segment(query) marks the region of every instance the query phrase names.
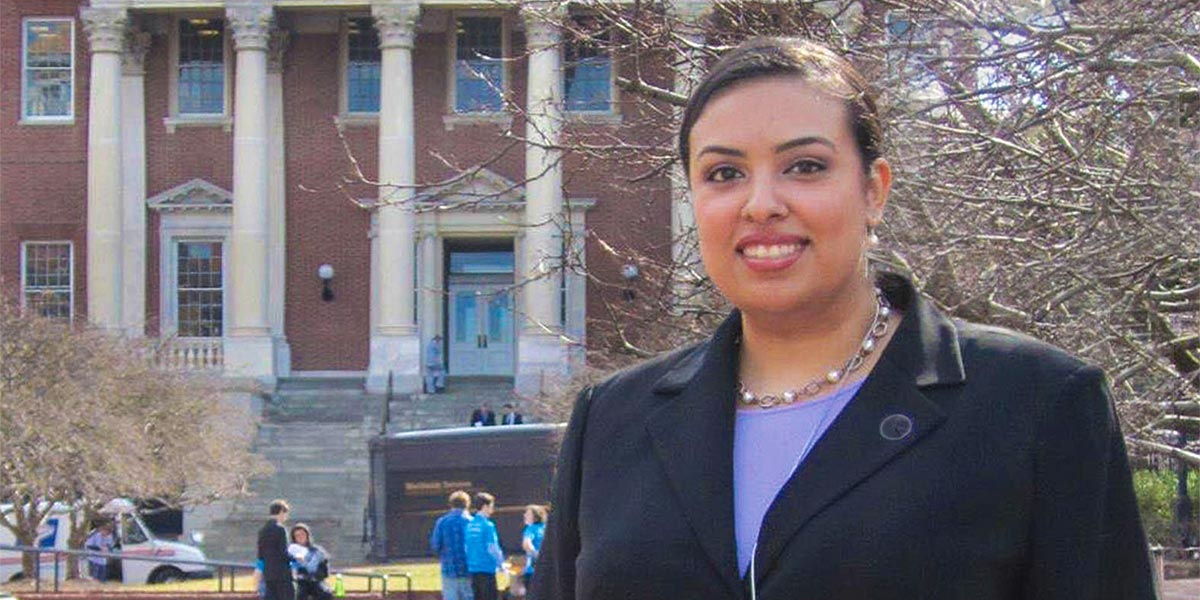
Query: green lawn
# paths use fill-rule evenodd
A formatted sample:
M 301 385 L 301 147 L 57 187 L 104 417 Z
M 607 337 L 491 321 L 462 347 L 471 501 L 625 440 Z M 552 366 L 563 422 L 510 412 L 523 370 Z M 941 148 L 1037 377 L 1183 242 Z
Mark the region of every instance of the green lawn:
M 351 592 L 367 590 L 367 578 L 353 576 L 348 573 L 364 573 L 387 574 L 389 592 L 406 590 L 406 579 L 399 574 L 406 573 L 412 577 L 414 591 L 439 591 L 441 582 L 439 563 L 435 561 L 401 562 L 350 567 L 342 570 L 345 590 Z M 169 592 L 216 592 L 219 586 L 215 578 L 156 585 L 121 585 L 105 584 L 106 590 Z M 245 592 L 254 591 L 254 576 L 247 572 L 234 578 L 234 591 Z M 72 580 L 62 583 L 62 590 L 84 590 L 94 588 L 101 585 L 89 580 Z M 3 590 L 15 592 L 34 588 L 31 581 L 0 585 Z M 508 578 L 502 574 L 498 579 L 501 589 L 508 586 Z M 229 579 L 227 574 L 224 580 L 224 590 L 229 591 Z M 379 591 L 380 582 L 376 579 L 373 583 L 373 591 Z M 52 589 L 52 583 L 43 581 L 43 590 Z M 340 571 L 332 571 L 329 584 L 334 585 L 334 576 Z
M 421 561 L 358 566 L 345 569 L 341 573 L 364 573 L 385 574 L 389 576 L 388 585 L 389 591 L 400 591 L 406 589 L 406 579 L 399 575 L 405 573 L 411 576 L 414 590 L 440 591 L 441 580 L 439 562 Z M 159 585 L 126 586 L 132 591 L 215 591 L 218 583 L 214 580 L 198 580 Z M 367 591 L 367 578 L 344 574 L 343 580 L 346 592 Z M 248 574 L 235 577 L 234 585 L 236 591 L 250 591 L 254 590 L 253 575 Z M 502 575 L 498 578 L 501 589 L 508 586 L 508 578 Z M 372 590 L 379 591 L 379 580 L 374 580 Z M 334 585 L 334 576 L 339 571 L 333 571 L 329 581 L 330 585 Z M 228 592 L 229 583 L 226 577 L 225 588 Z

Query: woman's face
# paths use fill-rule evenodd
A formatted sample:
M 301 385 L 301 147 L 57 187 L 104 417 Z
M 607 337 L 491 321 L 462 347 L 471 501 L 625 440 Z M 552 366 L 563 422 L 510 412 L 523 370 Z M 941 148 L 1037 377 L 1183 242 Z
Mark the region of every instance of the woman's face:
M 300 545 L 308 545 L 308 533 L 302 529 L 298 529 L 293 532 L 293 542 Z
M 535 519 L 534 515 L 532 510 L 527 508 L 524 512 L 524 523 L 527 525 L 533 524 Z
M 849 123 L 847 110 L 842 101 L 817 90 L 796 76 L 750 80 L 721 91 L 708 102 L 690 133 L 689 181 L 704 266 L 718 288 L 743 312 L 769 314 L 843 302 L 864 282 L 868 226 L 878 224 L 891 182 L 888 164 L 880 159 L 865 172 Z

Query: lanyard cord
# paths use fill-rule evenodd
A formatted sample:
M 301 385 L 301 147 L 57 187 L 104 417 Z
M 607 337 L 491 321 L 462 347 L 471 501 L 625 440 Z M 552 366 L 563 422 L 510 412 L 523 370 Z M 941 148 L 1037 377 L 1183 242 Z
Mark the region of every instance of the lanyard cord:
M 750 590 L 751 600 L 757 600 L 756 595 L 756 579 L 755 566 L 757 550 L 757 542 L 756 542 L 752 552 L 752 558 L 749 571 L 750 579 Z

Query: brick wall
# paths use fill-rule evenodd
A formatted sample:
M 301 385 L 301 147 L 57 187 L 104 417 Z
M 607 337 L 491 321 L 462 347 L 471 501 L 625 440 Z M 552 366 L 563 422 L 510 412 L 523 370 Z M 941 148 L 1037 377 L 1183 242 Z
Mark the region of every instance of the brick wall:
M 370 278 L 369 213 L 351 203 L 352 198 L 374 198 L 378 192 L 368 185 L 343 183 L 352 173 L 334 124 L 340 87 L 338 34 L 294 33 L 284 61 L 284 89 L 287 226 L 286 329 L 296 370 L 361 370 L 367 367 L 369 346 Z M 47 127 L 18 126 L 20 77 L 21 16 L 78 15 L 79 0 L 0 0 L 0 90 L 0 288 L 14 296 L 19 286 L 20 240 L 65 238 L 75 242 L 77 315 L 84 316 L 86 301 L 86 149 L 88 51 L 82 25 L 76 23 L 76 115 L 74 125 Z M 449 32 L 421 32 L 414 53 L 417 182 L 432 183 L 455 175 L 454 166 L 465 168 L 481 165 L 518 183 L 524 176 L 524 148 L 513 140 L 524 136 L 524 124 L 519 115 L 512 123 L 511 137 L 497 124 L 459 125 L 449 131 L 442 122 L 448 106 Z M 568 154 L 564 174 L 568 197 L 597 199 L 587 221 L 593 235 L 618 248 L 630 248 L 664 259 L 670 256 L 670 201 L 668 184 L 663 176 L 646 176 L 651 166 L 640 160 L 606 159 Z M 162 119 L 169 115 L 169 37 L 155 34 L 146 61 L 147 194 L 151 196 L 197 177 L 232 190 L 232 134 L 219 126 L 181 127 L 168 134 Z M 606 141 L 617 127 L 646 143 L 671 137 L 661 110 L 645 110 L 631 101 L 624 106 L 622 125 L 571 124 L 570 139 Z M 159 331 L 159 215 L 147 214 L 147 330 L 152 336 Z M 377 126 L 347 126 L 345 140 L 369 179 L 377 176 Z M 588 242 L 588 261 L 596 277 L 617 282 L 622 261 L 610 258 L 594 240 Z M 519 106 L 525 102 L 525 60 L 510 63 L 508 87 Z M 316 268 L 325 262 L 335 266 L 334 301 L 322 302 Z M 602 314 L 603 296 L 618 302 L 619 290 L 589 285 L 589 314 Z M 511 31 L 511 54 L 520 57 L 525 51 L 521 32 Z
M 366 370 L 369 354 L 370 268 L 369 213 L 353 204 L 352 198 L 374 197 L 374 190 L 364 185 L 341 186 L 343 179 L 351 176 L 350 162 L 342 148 L 333 119 L 338 113 L 338 93 L 340 78 L 337 57 L 339 42 L 338 35 L 294 35 L 285 58 L 284 98 L 287 187 L 287 235 L 286 334 L 291 347 L 293 370 Z M 346 129 L 346 141 L 370 180 L 377 178 L 377 136 L 375 127 L 353 127 Z M 326 262 L 335 268 L 334 301 L 323 302 L 317 268 Z
M 6 297 L 19 298 L 20 283 L 21 241 L 57 240 L 74 242 L 75 314 L 78 319 L 86 319 L 86 198 L 87 96 L 90 64 L 85 33 L 79 20 L 75 20 L 74 91 L 74 123 L 61 125 L 31 125 L 18 123 L 22 114 L 21 99 L 23 18 L 29 17 L 77 17 L 80 0 L 45 0 L 37 2 L 2 0 L 0 4 L 0 287 Z
M 194 127 L 181 127 L 169 134 L 162 120 L 170 115 L 169 96 L 169 37 L 164 34 L 152 36 L 151 45 L 145 59 L 145 98 L 146 178 L 147 196 L 151 197 L 195 178 L 200 178 L 232 192 L 232 154 L 233 134 L 218 126 Z M 160 280 L 160 253 L 159 214 L 153 211 L 147 211 L 146 274 L 146 322 L 148 335 L 159 334 Z M 232 86 L 233 76 L 230 70 L 230 78 L 225 85 Z M 233 61 L 232 51 L 227 60 Z

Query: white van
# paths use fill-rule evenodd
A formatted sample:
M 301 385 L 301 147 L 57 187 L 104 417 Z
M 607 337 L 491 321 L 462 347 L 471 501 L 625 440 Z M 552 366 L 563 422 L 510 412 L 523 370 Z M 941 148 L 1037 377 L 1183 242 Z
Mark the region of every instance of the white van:
M 137 513 L 133 503 L 124 499 L 116 499 L 108 503 L 101 512 L 113 520 L 115 550 L 131 556 L 150 556 L 192 561 L 206 561 L 203 551 L 191 545 L 158 539 L 151 533 Z M 117 579 L 126 584 L 160 583 L 188 579 L 213 577 L 212 570 L 203 565 L 150 561 L 113 559 L 118 565 L 116 569 L 110 568 L 110 579 Z M 70 532 L 70 515 L 72 507 L 56 503 L 39 528 L 35 545 L 42 548 L 67 549 Z M 21 553 L 0 550 L 0 582 L 11 581 L 23 577 Z M 48 580 L 54 578 L 54 556 L 41 553 L 41 577 Z M 12 533 L 6 528 L 0 526 L 0 545 L 16 545 Z M 59 572 L 61 578 L 66 572 L 66 556 L 60 556 Z M 0 511 L 7 512 L 12 510 L 11 505 L 0 505 Z M 86 565 L 81 557 L 81 571 L 86 572 Z

